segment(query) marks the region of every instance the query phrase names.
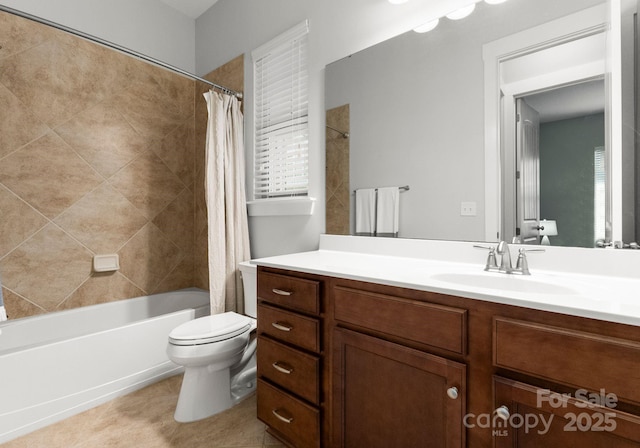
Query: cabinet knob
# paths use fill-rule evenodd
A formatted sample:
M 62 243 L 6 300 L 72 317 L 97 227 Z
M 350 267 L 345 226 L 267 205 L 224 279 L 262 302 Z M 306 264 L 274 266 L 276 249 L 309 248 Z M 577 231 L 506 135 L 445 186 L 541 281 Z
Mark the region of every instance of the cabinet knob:
M 459 393 L 457 388 L 455 387 L 449 387 L 451 388 L 447 389 L 447 393 L 448 397 L 454 400 L 458 398 Z
M 292 294 L 292 292 L 279 289 L 273 287 L 272 292 L 278 295 L 285 296 L 291 296 Z
M 499 407 L 498 407 L 494 412 L 498 418 L 499 418 L 506 421 L 510 418 L 510 412 L 507 406 L 503 405 Z

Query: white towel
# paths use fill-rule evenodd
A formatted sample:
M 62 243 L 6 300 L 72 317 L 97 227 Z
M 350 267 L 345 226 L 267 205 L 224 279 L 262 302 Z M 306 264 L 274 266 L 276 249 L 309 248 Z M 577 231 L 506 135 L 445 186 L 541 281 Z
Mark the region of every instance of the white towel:
M 356 230 L 355 234 L 361 236 L 374 236 L 375 232 L 375 225 L 376 189 L 358 189 L 356 192 Z
M 376 231 L 376 235 L 382 237 L 397 237 L 399 228 L 399 187 L 387 187 L 385 188 L 378 188 L 377 195 Z
M 7 318 L 6 311 L 4 305 L 2 289 L 1 282 L 0 284 L 0 322 L 7 320 Z

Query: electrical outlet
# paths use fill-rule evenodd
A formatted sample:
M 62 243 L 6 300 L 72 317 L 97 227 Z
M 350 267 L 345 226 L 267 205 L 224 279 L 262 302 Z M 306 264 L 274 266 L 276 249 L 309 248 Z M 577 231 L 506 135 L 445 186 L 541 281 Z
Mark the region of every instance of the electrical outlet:
M 461 204 L 461 208 L 460 215 L 463 216 L 476 216 L 476 202 L 462 202 Z

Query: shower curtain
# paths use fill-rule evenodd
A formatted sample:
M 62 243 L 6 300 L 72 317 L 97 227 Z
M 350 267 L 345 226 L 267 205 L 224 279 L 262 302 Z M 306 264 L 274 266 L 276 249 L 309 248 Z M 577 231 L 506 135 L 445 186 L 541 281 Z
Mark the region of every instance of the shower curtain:
M 242 283 L 238 269 L 238 262 L 250 260 L 250 254 L 245 189 L 244 166 L 243 118 L 238 97 L 211 91 L 204 94 L 207 103 L 208 117 L 206 140 L 206 161 L 205 190 L 208 220 L 209 287 L 210 291 L 211 315 L 227 311 L 243 312 Z

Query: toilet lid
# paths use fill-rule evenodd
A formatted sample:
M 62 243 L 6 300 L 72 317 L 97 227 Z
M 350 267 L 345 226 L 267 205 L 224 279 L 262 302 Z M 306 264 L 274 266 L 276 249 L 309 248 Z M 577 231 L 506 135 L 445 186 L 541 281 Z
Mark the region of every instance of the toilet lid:
M 198 318 L 182 324 L 171 331 L 169 335 L 169 341 L 174 344 L 179 345 L 189 345 L 204 344 L 228 339 L 243 333 L 250 329 L 251 325 L 251 318 L 232 312 L 228 312 L 220 314 Z

